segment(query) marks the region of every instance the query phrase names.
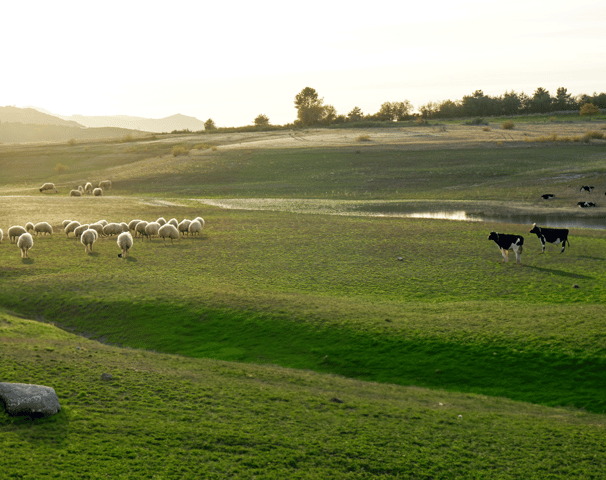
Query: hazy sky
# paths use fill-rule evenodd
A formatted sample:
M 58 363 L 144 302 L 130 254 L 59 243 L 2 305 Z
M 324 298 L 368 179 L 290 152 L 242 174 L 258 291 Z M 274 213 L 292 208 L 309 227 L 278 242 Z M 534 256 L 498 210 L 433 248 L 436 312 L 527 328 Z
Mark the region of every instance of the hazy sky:
M 179 113 L 203 119 L 212 118 L 218 126 L 250 125 L 258 114 L 265 113 L 275 125 L 292 122 L 296 117 L 293 99 L 306 86 L 312 87 L 342 115 L 358 105 L 364 113 L 375 113 L 383 102 L 409 100 L 415 108 L 430 101 L 456 100 L 481 88 L 487 95 L 499 95 L 510 89 L 531 95 L 540 86 L 555 94 L 557 87 L 566 87 L 572 95 L 606 91 L 606 4 L 604 0 L 414 1 L 264 1 L 101 1 L 3 1 L 2 10 L 0 76 L 0 105 L 37 106 L 58 114 L 109 115 L 119 114 L 159 118 Z

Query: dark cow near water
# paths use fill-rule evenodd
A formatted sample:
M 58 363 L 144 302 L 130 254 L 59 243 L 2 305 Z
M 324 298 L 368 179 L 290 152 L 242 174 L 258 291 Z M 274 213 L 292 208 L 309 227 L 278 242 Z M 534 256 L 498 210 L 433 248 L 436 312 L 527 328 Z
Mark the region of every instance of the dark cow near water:
M 579 203 L 578 201 L 578 206 L 582 208 L 592 207 L 596 207 L 596 204 L 593 202 L 584 201 L 580 201 Z
M 593 186 L 589 186 L 585 185 L 580 188 L 580 192 L 587 191 L 585 192 L 591 193 L 591 192 L 594 188 Z
M 550 199 L 556 196 L 553 194 L 544 194 L 540 196 L 542 197 L 542 198 L 546 200 Z
M 568 239 L 569 229 L 562 229 L 543 227 L 539 227 L 535 223 L 529 233 L 535 233 L 539 239 L 541 243 L 542 247 L 542 253 L 546 253 L 545 252 L 546 241 L 555 245 L 562 244 L 561 253 L 565 251 L 566 242 L 570 246 Z
M 495 232 L 491 232 L 489 235 L 488 240 L 494 240 L 501 252 L 503 257 L 503 262 L 508 262 L 508 254 L 509 250 L 513 250 L 516 256 L 516 263 L 521 265 L 521 256 L 523 248 L 524 239 L 521 235 L 506 234 L 502 234 Z

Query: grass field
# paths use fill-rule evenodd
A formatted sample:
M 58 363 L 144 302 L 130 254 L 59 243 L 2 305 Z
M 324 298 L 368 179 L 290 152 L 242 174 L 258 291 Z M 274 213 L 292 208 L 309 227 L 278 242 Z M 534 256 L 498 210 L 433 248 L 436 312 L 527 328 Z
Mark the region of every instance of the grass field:
M 384 200 L 371 208 L 373 214 L 390 214 L 389 201 L 443 205 L 464 204 L 466 209 L 506 211 L 510 208 L 578 216 L 602 216 L 606 152 L 601 141 L 575 145 L 510 146 L 502 149 L 455 144 L 433 148 L 374 140 L 367 146 L 253 147 L 254 139 L 215 137 L 216 149 L 193 149 L 186 155 L 172 156 L 172 145 L 209 140 L 180 136 L 139 142 L 1 147 L 0 228 L 44 220 L 58 226 L 66 218 L 82 221 L 204 217 L 206 224 L 202 236 L 164 245 L 161 240 L 137 240 L 128 259 L 118 260 L 115 239 L 101 238 L 90 256 L 76 239 L 57 232 L 51 237 L 36 237 L 28 260 L 6 238 L 0 246 L 1 357 L 0 381 L 46 384 L 57 389 L 64 410 L 55 418 L 30 421 L 0 417 L 4 445 L 26 462 L 46 464 L 52 454 L 45 439 L 53 436 L 61 457 L 53 460 L 53 474 L 78 468 L 91 479 L 115 465 L 114 476 L 262 478 L 391 478 L 597 478 L 605 464 L 604 415 L 606 411 L 605 230 L 573 229 L 564 255 L 552 244 L 542 256 L 539 240 L 527 233 L 530 226 L 366 216 L 360 202 Z M 503 264 L 497 246 L 486 239 L 491 230 L 525 235 L 523 265 Z M 66 191 L 84 180 L 112 178 L 115 186 L 101 198 L 69 198 Z M 576 208 L 581 184 L 594 184 L 598 207 L 589 212 Z M 256 210 L 224 209 L 201 203 L 199 198 L 239 198 Z M 475 423 L 461 428 L 469 414 L 442 410 L 443 405 L 464 405 L 477 412 Z M 61 194 L 37 194 L 35 186 L 54 179 Z M 40 320 L 103 342 L 93 342 L 17 316 Z M 301 212 L 296 199 L 316 199 L 315 214 Z M 127 437 L 110 441 L 107 455 L 95 453 L 112 431 Z M 2 466 L 27 479 L 27 470 L 6 460 Z M 104 370 L 118 378 L 110 384 L 97 380 Z M 26 453 L 22 439 L 26 428 L 34 453 Z M 57 162 L 69 166 L 65 173 L 52 173 Z M 35 162 L 36 168 L 25 175 L 22 162 Z M 539 196 L 548 191 L 557 197 L 546 204 Z M 165 463 L 162 452 L 175 450 Z

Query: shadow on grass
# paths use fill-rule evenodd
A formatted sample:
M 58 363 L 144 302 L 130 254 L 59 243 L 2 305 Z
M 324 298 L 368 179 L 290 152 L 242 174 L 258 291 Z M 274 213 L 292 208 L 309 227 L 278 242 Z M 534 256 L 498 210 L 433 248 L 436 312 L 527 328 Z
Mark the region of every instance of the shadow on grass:
M 525 267 L 545 273 L 556 275 L 573 278 L 578 279 L 593 280 L 593 277 L 585 275 L 571 273 L 560 270 L 551 269 L 547 268 L 527 265 Z
M 59 446 L 68 442 L 69 426 L 69 417 L 64 407 L 57 414 L 49 416 L 25 415 L 11 416 L 6 413 L 0 403 L 0 427 L 10 425 L 11 429 L 18 431 L 20 439 L 36 445 L 52 445 Z
M 22 264 L 29 265 L 33 264 L 35 263 L 33 259 L 29 258 L 24 258 L 26 259 L 22 259 Z

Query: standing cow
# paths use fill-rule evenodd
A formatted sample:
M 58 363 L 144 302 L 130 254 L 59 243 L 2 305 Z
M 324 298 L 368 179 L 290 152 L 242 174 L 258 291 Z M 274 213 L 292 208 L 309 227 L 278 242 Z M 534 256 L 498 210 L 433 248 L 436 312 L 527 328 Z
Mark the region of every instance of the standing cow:
M 539 227 L 535 223 L 529 233 L 535 233 L 539 239 L 541 243 L 542 247 L 542 253 L 546 253 L 545 252 L 546 241 L 555 245 L 562 244 L 561 253 L 565 251 L 566 242 L 570 246 L 568 239 L 569 229 L 560 229 L 544 227 Z
M 524 239 L 521 235 L 506 234 L 502 234 L 495 232 L 491 232 L 489 235 L 488 240 L 494 240 L 501 252 L 503 257 L 503 262 L 508 262 L 508 254 L 509 250 L 513 250 L 516 256 L 516 263 L 521 265 L 521 256 L 523 248 Z

